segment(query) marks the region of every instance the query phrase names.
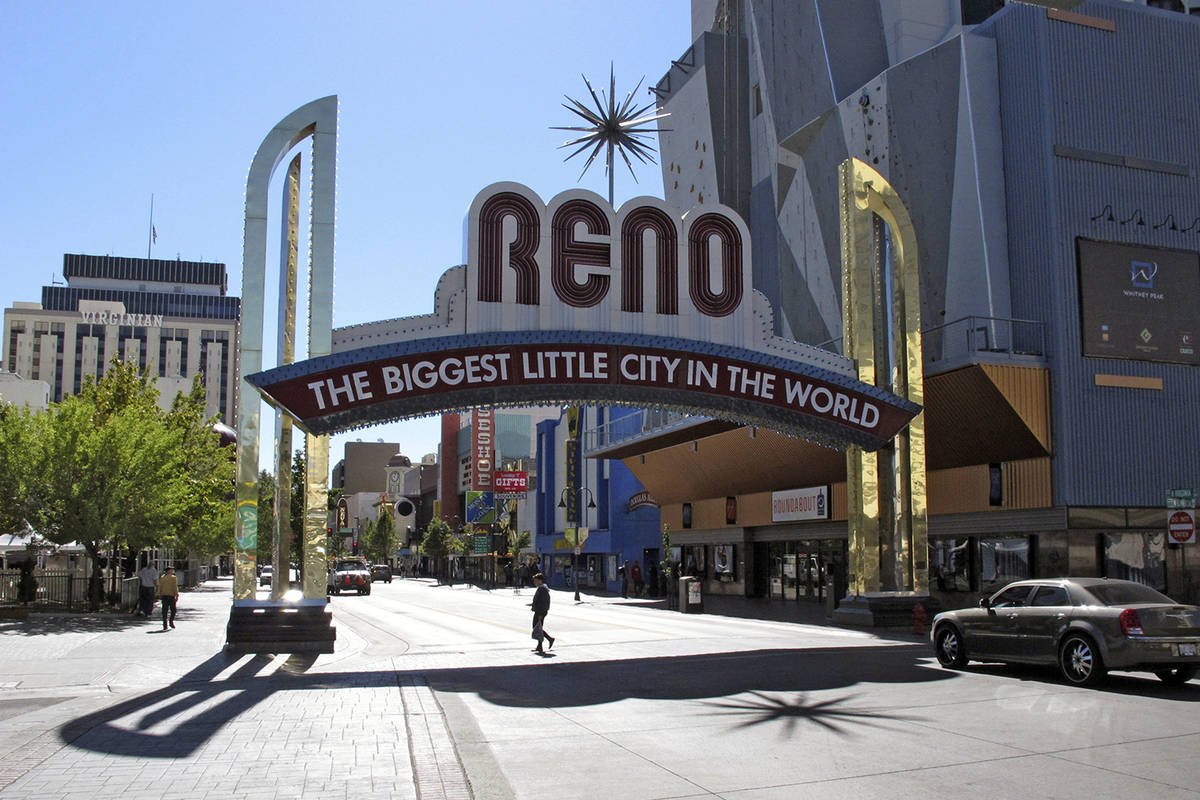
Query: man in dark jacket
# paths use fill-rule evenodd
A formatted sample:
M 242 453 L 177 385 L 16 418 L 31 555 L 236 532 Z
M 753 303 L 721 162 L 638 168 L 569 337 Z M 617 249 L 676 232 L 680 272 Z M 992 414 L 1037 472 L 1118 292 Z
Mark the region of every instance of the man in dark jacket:
M 544 620 L 548 612 L 550 604 L 550 591 L 544 584 L 544 575 L 538 571 L 533 577 L 533 581 L 536 588 L 531 606 L 533 611 L 533 624 L 532 637 L 537 640 L 537 646 L 534 651 L 539 654 L 544 654 L 543 645 L 543 638 L 548 641 L 548 648 L 552 649 L 555 639 L 544 630 Z

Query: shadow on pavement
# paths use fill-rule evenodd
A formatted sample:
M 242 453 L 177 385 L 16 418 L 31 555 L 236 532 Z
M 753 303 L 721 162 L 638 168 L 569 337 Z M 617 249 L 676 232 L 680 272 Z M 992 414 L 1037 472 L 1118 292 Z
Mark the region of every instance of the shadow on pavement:
M 103 753 L 154 758 L 180 758 L 192 754 L 224 726 L 278 692 L 356 688 L 394 688 L 414 676 L 440 692 L 474 694 L 495 705 L 522 708 L 567 708 L 607 704 L 629 699 L 702 701 L 714 716 L 728 717 L 737 728 L 768 722 L 782 723 L 789 734 L 799 722 L 816 724 L 840 734 L 850 724 L 872 725 L 906 717 L 853 705 L 854 694 L 808 699 L 804 694 L 865 684 L 910 684 L 958 679 L 958 671 L 929 666 L 926 646 L 903 646 L 760 650 L 692 656 L 580 662 L 545 659 L 530 664 L 496 667 L 310 673 L 316 656 L 294 655 L 272 674 L 258 674 L 274 660 L 261 654 L 238 663 L 241 657 L 220 652 L 171 685 L 76 719 L 59 728 L 60 740 L 76 748 Z M 1200 686 L 1168 687 L 1132 676 L 1114 675 L 1108 687 L 1097 689 L 1192 702 L 1200 699 Z M 968 668 L 964 673 L 1011 674 L 1022 680 L 1053 680 L 1048 670 L 979 665 Z
M 1200 702 L 1200 685 L 1193 681 L 1180 686 L 1167 685 L 1150 672 L 1115 672 L 1108 675 L 1106 681 L 1095 687 L 1086 687 L 1086 691 L 1191 702 Z M 1066 686 L 1057 668 L 1052 666 L 989 664 L 973 663 L 957 671 L 970 674 L 992 675 L 1002 677 L 1010 677 L 1017 680 Z
M 308 672 L 316 658 L 294 655 L 274 673 L 258 675 L 273 659 L 259 654 L 238 664 L 239 656 L 219 653 L 177 681 L 165 687 L 72 720 L 59 729 L 60 740 L 73 747 L 96 752 L 154 758 L 180 758 L 192 754 L 224 726 L 278 692 L 363 687 L 395 688 L 407 678 L 418 677 L 436 691 L 473 693 L 494 704 L 513 707 L 573 707 L 605 704 L 631 698 L 712 701 L 713 713 L 739 716 L 744 720 L 807 719 L 834 721 L 877 715 L 848 708 L 847 696 L 814 704 L 773 699 L 767 693 L 794 693 L 852 686 L 861 682 L 911 683 L 952 679 L 955 673 L 922 666 L 926 648 L 916 647 L 758 650 L 739 653 L 585 662 L 563 662 L 552 659 L 517 666 L 408 671 Z M 746 692 L 758 699 L 736 704 L 722 700 Z M 235 671 L 225 674 L 237 662 Z
M 156 599 L 154 611 L 149 618 L 140 616 L 136 613 L 111 610 L 94 611 L 33 611 L 26 620 L 0 620 L 0 633 L 7 635 L 39 636 L 49 632 L 85 632 L 105 633 L 145 627 L 161 631 L 161 607 Z M 224 608 L 218 612 L 189 604 L 189 598 L 197 594 L 230 593 L 231 581 L 218 581 L 210 583 L 199 584 L 183 591 L 180 596 L 177 609 L 179 622 L 194 621 L 212 616 L 216 613 L 223 616 L 229 612 Z

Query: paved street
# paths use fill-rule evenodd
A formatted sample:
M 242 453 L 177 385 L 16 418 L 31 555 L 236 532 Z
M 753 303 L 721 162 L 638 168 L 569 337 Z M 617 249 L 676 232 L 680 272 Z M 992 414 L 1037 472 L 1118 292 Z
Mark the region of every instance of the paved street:
M 1200 680 L 1172 690 L 1148 675 L 1117 674 L 1102 691 L 1065 686 L 1051 672 L 976 665 L 960 673 L 939 668 L 927 643 L 908 632 L 876 633 L 812 624 L 671 612 L 650 602 L 555 592 L 547 628 L 558 640 L 546 658 L 530 652 L 528 604 L 533 592 L 437 586 L 421 579 L 375 585 L 372 595 L 333 597 L 337 652 L 314 657 L 227 656 L 222 649 L 231 585 L 224 579 L 183 594 L 177 630 L 162 633 L 159 622 L 130 617 L 32 615 L 29 622 L 0 621 L 0 798 L 447 798 L 808 798 L 914 797 L 1061 798 L 1199 798 Z

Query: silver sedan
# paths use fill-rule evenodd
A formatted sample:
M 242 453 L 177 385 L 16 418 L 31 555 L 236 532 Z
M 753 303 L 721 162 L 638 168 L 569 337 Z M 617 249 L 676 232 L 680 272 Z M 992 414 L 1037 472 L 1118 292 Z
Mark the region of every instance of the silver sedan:
M 996 662 L 1057 665 L 1064 679 L 1074 685 L 1095 685 L 1103 680 L 1108 670 L 1151 671 L 1168 684 L 1182 684 L 1195 676 L 1200 666 L 1200 607 L 1179 604 L 1152 588 L 1135 582 L 1102 578 L 1059 578 L 1016 581 L 980 601 L 979 607 L 942 612 L 935 616 L 930 630 L 938 660 L 945 667 L 960 668 L 970 660 Z

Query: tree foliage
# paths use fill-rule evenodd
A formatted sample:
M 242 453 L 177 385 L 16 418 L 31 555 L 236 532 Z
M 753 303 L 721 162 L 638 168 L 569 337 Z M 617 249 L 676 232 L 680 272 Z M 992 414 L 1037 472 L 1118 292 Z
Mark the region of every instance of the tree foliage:
M 387 511 L 381 509 L 381 514 L 367 534 L 367 555 L 374 562 L 385 562 L 396 551 L 397 536 L 393 519 Z
M 45 422 L 44 415 L 32 413 L 29 409 L 0 404 L 0 533 L 21 533 L 25 528 L 26 522 L 31 516 L 31 491 L 36 485 L 35 465 L 43 436 L 42 432 Z
M 440 518 L 433 518 L 427 526 L 420 547 L 422 553 L 431 558 L 442 558 L 450 553 L 450 544 L 453 534 L 452 530 L 448 524 Z
M 257 549 L 256 558 L 258 563 L 263 564 L 273 563 L 273 555 L 270 536 L 263 533 L 274 531 L 274 513 L 276 480 L 274 476 L 265 470 L 261 470 L 258 481 L 257 529 L 260 533 L 258 541 L 261 546 Z
M 290 476 L 291 483 L 289 517 L 292 535 L 292 553 L 299 552 L 298 544 L 303 541 L 305 526 L 304 513 L 307 489 L 306 483 L 307 463 L 305 450 L 298 449 L 293 452 Z
M 229 449 L 221 447 L 220 438 L 204 414 L 204 392 L 199 380 L 164 413 L 157 405 L 158 391 L 147 374 L 114 358 L 102 379 L 86 381 L 81 391 L 52 406 L 36 423 L 14 422 L 4 441 L 20 441 L 24 435 L 26 463 L 14 479 L 22 488 L 16 507 L 41 535 L 54 544 L 79 543 L 92 559 L 93 571 L 89 594 L 93 607 L 100 603 L 100 560 L 105 553 L 127 548 L 135 551 L 154 546 L 174 547 L 203 556 L 232 549 L 232 491 L 234 470 Z

